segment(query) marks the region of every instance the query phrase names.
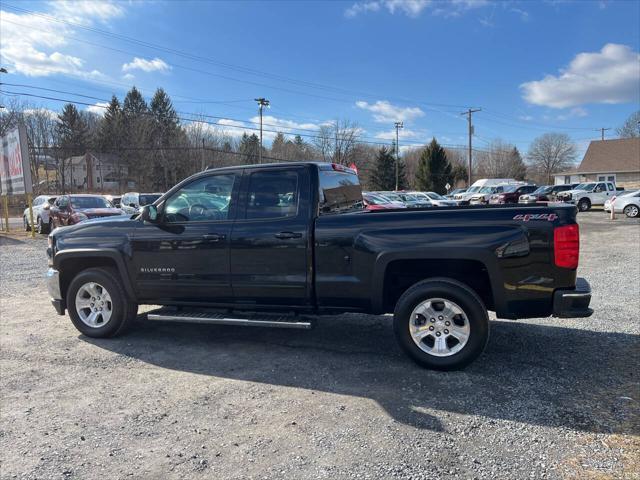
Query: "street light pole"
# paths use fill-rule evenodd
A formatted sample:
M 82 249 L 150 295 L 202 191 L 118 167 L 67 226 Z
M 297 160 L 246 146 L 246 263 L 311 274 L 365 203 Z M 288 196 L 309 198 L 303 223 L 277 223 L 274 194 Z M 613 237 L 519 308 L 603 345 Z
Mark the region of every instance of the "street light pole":
M 395 190 L 398 191 L 399 187 L 399 129 L 403 128 L 403 121 L 398 121 L 400 122 L 395 122 L 396 136 L 396 154 L 395 171 L 396 177 L 395 186 Z
M 259 108 L 260 126 L 260 135 L 259 158 L 259 163 L 262 163 L 262 156 L 263 134 L 263 110 L 264 106 L 269 107 L 270 103 L 266 98 L 261 97 L 254 100 L 258 103 Z

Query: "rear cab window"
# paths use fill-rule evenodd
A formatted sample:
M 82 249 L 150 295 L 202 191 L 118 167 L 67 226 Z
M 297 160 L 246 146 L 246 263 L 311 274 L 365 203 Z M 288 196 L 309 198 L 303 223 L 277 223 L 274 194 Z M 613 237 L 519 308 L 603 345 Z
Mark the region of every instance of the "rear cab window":
M 319 215 L 323 214 L 334 213 L 356 209 L 363 209 L 363 204 L 362 189 L 357 174 L 352 170 L 342 166 L 333 164 L 330 166 L 321 165 L 318 170 L 319 180 Z

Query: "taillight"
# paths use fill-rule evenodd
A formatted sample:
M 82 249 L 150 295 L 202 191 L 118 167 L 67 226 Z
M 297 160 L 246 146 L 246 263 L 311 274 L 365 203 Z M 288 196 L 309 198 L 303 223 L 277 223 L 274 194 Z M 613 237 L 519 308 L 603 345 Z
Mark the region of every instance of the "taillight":
M 554 233 L 554 249 L 555 265 L 559 267 L 574 269 L 578 267 L 579 257 L 579 228 L 578 223 L 555 228 Z

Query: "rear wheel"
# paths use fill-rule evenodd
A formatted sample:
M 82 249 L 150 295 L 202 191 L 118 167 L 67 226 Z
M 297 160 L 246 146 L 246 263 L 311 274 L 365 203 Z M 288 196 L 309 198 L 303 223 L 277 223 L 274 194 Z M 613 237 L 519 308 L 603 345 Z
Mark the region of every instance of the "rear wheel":
M 577 205 L 578 209 L 580 212 L 584 212 L 590 210 L 591 206 L 591 203 L 589 199 L 584 198 L 579 201 Z
M 73 279 L 69 287 L 66 298 L 67 306 L 73 324 L 80 332 L 88 336 L 98 338 L 112 337 L 124 332 L 129 325 L 135 318 L 137 311 L 137 305 L 128 298 L 122 287 L 116 270 L 111 268 L 94 268 L 82 271 Z
M 47 226 L 49 225 L 44 224 L 41 217 L 38 217 L 37 222 L 37 231 L 39 234 L 43 234 L 48 233 L 48 229 Z
M 489 321 L 486 309 L 482 301 L 473 290 L 461 283 L 451 279 L 442 278 L 422 281 L 409 288 L 398 301 L 394 314 L 394 328 L 397 339 L 404 351 L 417 363 L 425 367 L 440 370 L 453 370 L 462 368 L 470 363 L 483 352 L 489 337 Z
M 640 212 L 640 208 L 635 205 L 631 204 L 624 207 L 623 213 L 628 217 L 631 218 L 635 218 L 639 216 Z
M 23 216 L 23 224 L 25 231 L 29 232 L 31 230 L 26 216 Z

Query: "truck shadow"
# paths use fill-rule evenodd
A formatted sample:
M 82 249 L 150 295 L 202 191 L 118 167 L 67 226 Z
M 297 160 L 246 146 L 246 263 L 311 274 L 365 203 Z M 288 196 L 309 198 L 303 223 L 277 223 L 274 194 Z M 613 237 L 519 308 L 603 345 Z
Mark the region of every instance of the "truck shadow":
M 138 321 L 126 337 L 107 340 L 79 337 L 99 347 L 161 367 L 212 376 L 370 398 L 376 401 L 397 421 L 414 427 L 442 431 L 444 427 L 440 419 L 447 413 L 481 416 L 487 418 L 591 432 L 640 434 L 637 367 L 640 363 L 640 335 L 600 332 L 535 324 L 500 321 L 492 322 L 491 338 L 485 354 L 465 370 L 457 372 L 438 372 L 422 369 L 411 362 L 396 345 L 389 317 L 343 315 L 334 317 L 321 317 L 315 330 L 306 331 L 224 326 L 199 325 Z

